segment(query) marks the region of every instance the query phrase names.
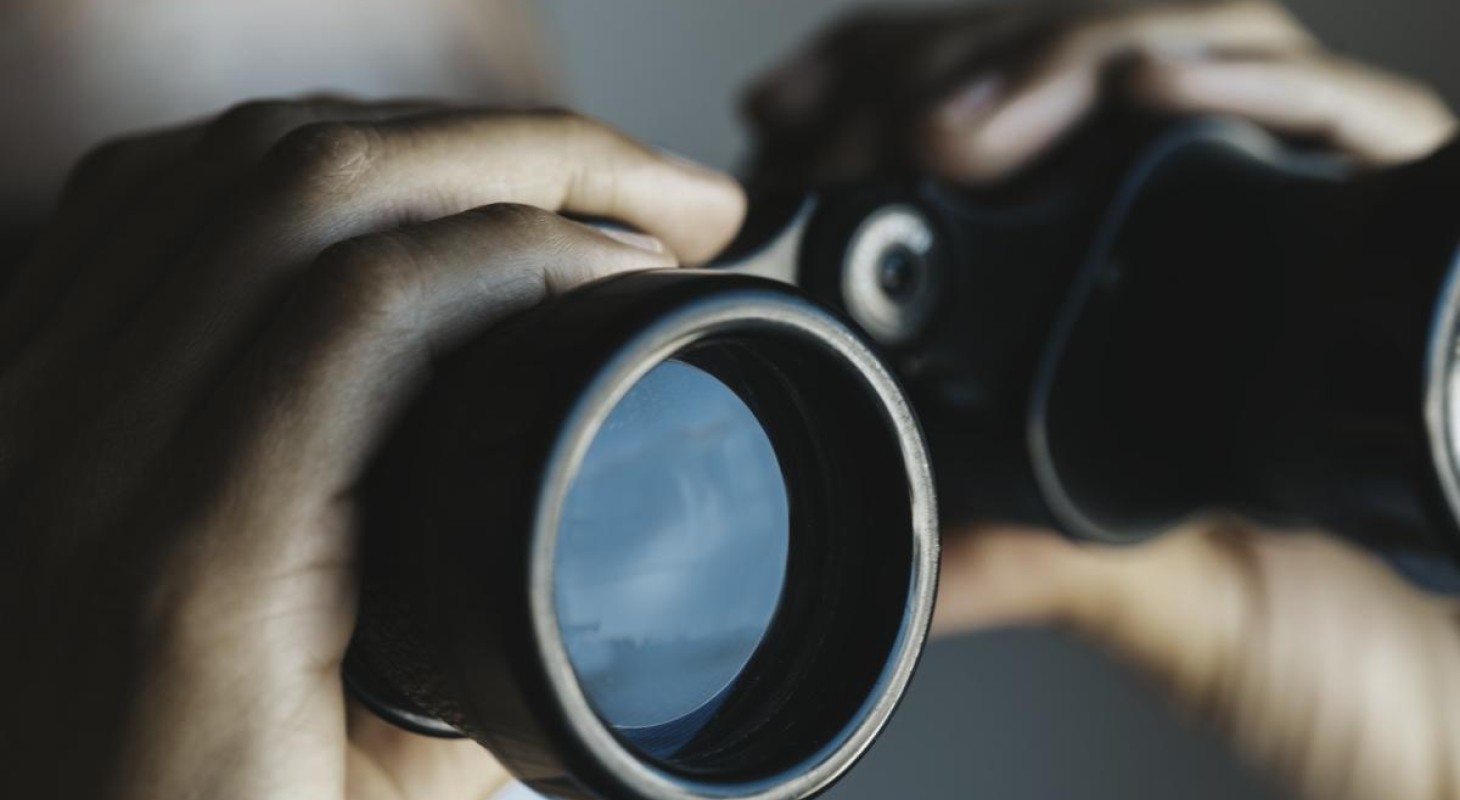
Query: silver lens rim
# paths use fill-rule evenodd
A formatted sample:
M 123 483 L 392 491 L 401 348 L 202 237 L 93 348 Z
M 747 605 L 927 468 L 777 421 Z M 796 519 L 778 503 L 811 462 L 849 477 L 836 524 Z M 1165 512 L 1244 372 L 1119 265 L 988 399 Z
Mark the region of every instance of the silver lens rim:
M 1433 464 L 1451 513 L 1460 521 L 1460 250 L 1456 250 L 1433 312 L 1426 363 L 1424 402 L 1424 414 Z
M 542 654 L 549 685 L 585 748 L 600 765 L 611 770 L 633 795 L 648 800 L 792 800 L 812 796 L 830 785 L 854 764 L 882 731 L 907 687 L 927 636 L 936 589 L 939 542 L 931 466 L 916 418 L 892 375 L 858 336 L 831 315 L 803 301 L 777 294 L 727 291 L 659 321 L 643 331 L 608 364 L 578 400 L 563 427 L 562 445 L 551 457 L 539 497 L 532 534 L 529 601 L 533 635 Z M 696 342 L 712 336 L 746 330 L 747 326 L 784 331 L 813 340 L 853 366 L 883 405 L 908 470 L 912 536 L 912 561 L 905 621 L 878 684 L 858 712 L 846 736 L 792 768 L 770 778 L 741 784 L 689 781 L 656 768 L 617 737 L 592 708 L 569 659 L 557 620 L 553 589 L 557 520 L 563 499 L 600 425 L 626 392 L 653 367 Z

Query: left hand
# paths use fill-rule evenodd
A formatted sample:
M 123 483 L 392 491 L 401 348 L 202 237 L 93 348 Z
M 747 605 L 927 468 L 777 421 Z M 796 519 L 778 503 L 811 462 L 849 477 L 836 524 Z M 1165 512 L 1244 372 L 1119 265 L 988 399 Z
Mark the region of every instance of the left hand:
M 436 354 L 562 292 L 605 275 L 707 260 L 739 227 L 744 198 L 730 178 L 665 157 L 592 120 L 561 112 L 519 113 L 325 99 L 247 103 L 207 123 L 123 140 L 100 149 L 78 168 L 38 248 L 0 298 L 0 643 L 0 684 L 11 689 L 0 724 L 0 797 L 103 800 L 389 800 L 486 797 L 506 775 L 476 743 L 434 740 L 405 733 L 346 703 L 340 669 L 356 616 L 356 485 L 375 447 L 430 373 Z M 558 212 L 623 220 L 645 233 L 594 230 Z

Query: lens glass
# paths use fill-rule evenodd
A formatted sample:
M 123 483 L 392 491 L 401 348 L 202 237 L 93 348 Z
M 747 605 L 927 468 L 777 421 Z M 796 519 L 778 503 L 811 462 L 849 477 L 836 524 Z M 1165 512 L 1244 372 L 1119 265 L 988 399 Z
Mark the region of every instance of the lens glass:
M 579 682 L 601 718 L 622 733 L 668 725 L 682 731 L 708 719 L 744 669 L 775 615 L 786 573 L 789 533 L 787 488 L 772 443 L 757 417 L 736 392 L 704 369 L 671 359 L 650 370 L 619 402 L 598 431 L 564 500 L 556 546 L 554 595 L 560 629 Z

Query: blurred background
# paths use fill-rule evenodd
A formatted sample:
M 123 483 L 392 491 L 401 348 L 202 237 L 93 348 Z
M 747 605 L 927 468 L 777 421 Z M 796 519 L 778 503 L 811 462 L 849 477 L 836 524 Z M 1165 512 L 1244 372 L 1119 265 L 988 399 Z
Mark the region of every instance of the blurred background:
M 1167 714 L 1139 681 L 1076 642 L 1043 632 L 1005 631 L 933 644 L 912 691 L 888 732 L 853 774 L 828 795 L 839 800 L 867 798 L 990 798 L 1002 800 L 1190 798 L 1274 798 L 1212 741 Z M 843 0 L 743 0 L 715 3 L 672 0 L 539 0 L 539 9 L 556 52 L 569 104 L 661 146 L 718 166 L 733 168 L 748 146 L 734 110 L 737 89 L 759 71 L 774 64 L 822 24 L 860 4 Z M 1460 106 L 1459 0 L 1291 0 L 1288 4 L 1331 48 L 1423 78 Z

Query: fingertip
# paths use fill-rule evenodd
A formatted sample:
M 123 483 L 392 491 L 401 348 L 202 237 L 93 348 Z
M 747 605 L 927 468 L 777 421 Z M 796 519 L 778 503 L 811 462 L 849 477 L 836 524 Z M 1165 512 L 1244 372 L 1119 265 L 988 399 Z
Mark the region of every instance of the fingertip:
M 651 157 L 651 174 L 635 176 L 619 183 L 633 192 L 622 191 L 623 201 L 610 204 L 622 207 L 626 220 L 662 241 L 679 264 L 692 267 L 705 263 L 718 254 L 740 229 L 748 207 L 745 191 L 738 180 L 726 173 L 664 148 L 646 147 Z
M 694 207 L 686 209 L 687 219 L 680 236 L 674 243 L 674 250 L 681 264 L 688 266 L 699 266 L 711 260 L 723 250 L 740 230 L 747 212 L 748 200 L 743 186 L 728 174 L 710 170 L 706 176 L 707 184 Z

